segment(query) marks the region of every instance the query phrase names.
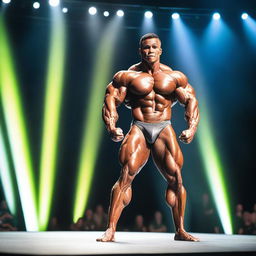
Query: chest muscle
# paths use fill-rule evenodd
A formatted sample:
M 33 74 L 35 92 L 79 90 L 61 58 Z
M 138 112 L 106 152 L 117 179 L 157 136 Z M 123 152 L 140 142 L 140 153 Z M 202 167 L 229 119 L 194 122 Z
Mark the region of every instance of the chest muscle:
M 159 73 L 152 76 L 147 74 L 142 74 L 132 79 L 129 85 L 129 91 L 134 94 L 137 95 L 147 95 L 153 92 L 157 94 L 164 95 L 168 95 L 172 93 L 175 90 L 176 86 L 175 80 L 169 75 L 163 73 Z

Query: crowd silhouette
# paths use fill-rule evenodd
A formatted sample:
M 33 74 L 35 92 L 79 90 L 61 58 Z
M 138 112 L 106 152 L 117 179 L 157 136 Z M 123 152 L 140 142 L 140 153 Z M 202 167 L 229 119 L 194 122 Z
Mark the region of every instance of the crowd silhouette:
M 107 214 L 102 205 L 98 204 L 93 211 L 92 209 L 86 209 L 84 216 L 82 216 L 75 222 L 70 224 L 67 228 L 63 228 L 60 224 L 56 216 L 52 217 L 49 223 L 48 231 L 59 231 L 63 230 L 78 231 L 104 231 L 106 228 L 108 219 Z M 202 194 L 202 206 L 201 213 L 198 217 L 200 223 L 197 223 L 197 228 L 196 232 L 207 233 L 223 233 L 217 213 L 212 203 L 208 194 Z M 142 232 L 168 232 L 168 229 L 161 212 L 156 210 L 149 220 L 151 221 L 145 221 L 145 217 L 141 214 L 136 215 L 131 225 L 127 227 L 119 227 L 119 231 Z M 256 203 L 252 206 L 252 211 L 244 210 L 243 204 L 237 204 L 233 216 L 233 220 L 234 234 L 256 235 Z M 2 200 L 0 203 L 0 231 L 19 231 L 16 218 L 9 211 L 6 201 Z

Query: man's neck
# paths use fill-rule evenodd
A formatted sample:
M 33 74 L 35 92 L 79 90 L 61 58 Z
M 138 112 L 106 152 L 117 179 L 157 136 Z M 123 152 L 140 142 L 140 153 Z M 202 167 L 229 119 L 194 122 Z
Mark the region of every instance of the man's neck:
M 153 64 L 143 61 L 141 63 L 142 71 L 143 71 L 152 75 L 155 73 L 159 72 L 160 70 L 160 62 L 151 63 Z

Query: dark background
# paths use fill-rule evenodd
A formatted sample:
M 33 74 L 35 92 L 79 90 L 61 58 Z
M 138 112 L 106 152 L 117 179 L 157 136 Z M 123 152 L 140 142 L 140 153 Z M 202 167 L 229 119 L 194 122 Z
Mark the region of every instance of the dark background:
M 199 60 L 205 65 L 203 71 L 207 82 L 205 90 L 209 100 L 208 105 L 213 123 L 214 136 L 225 171 L 233 210 L 236 204 L 240 202 L 244 204 L 246 210 L 251 211 L 255 201 L 255 166 L 254 161 L 255 149 L 255 86 L 256 48 L 248 43 L 242 29 L 240 15 L 244 11 L 248 11 L 255 19 L 255 3 L 251 1 L 171 1 L 133 1 L 94 1 L 94 5 L 99 8 L 107 7 L 116 11 L 121 4 L 125 12 L 123 28 L 119 36 L 114 56 L 113 74 L 119 70 L 126 69 L 133 64 L 139 62 L 138 47 L 144 10 L 149 7 L 153 10 L 157 33 L 161 38 L 163 51 L 162 62 L 178 70 L 184 71 L 189 78 L 192 74 L 186 72 L 175 57 L 175 46 L 171 40 L 169 28 L 170 16 L 163 7 L 173 7 L 185 14 L 184 21 L 194 34 L 200 37 L 210 21 L 212 11 L 219 10 L 224 17 L 227 24 L 239 40 L 231 47 L 226 47 L 220 55 L 211 56 L 211 60 L 205 57 L 203 50 L 197 52 Z M 71 222 L 73 211 L 73 199 L 85 110 L 90 87 L 90 81 L 94 58 L 100 33 L 106 25 L 103 17 L 98 17 L 101 21 L 101 26 L 94 39 L 90 38 L 87 11 L 92 2 L 82 1 L 63 1 L 69 8 L 69 13 L 65 16 L 67 28 L 67 44 L 64 92 L 60 125 L 61 129 L 59 138 L 57 174 L 52 215 L 58 217 L 63 228 L 66 229 Z M 31 6 L 32 1 L 13 1 L 6 11 L 7 23 L 16 69 L 18 73 L 28 126 L 34 166 L 38 166 L 40 153 L 45 82 L 47 67 L 50 25 L 51 21 L 48 4 L 43 4 L 37 13 Z M 171 216 L 164 201 L 165 183 L 155 168 L 151 159 L 134 181 L 133 200 L 120 219 L 120 226 L 129 226 L 137 214 L 143 214 L 148 222 L 156 210 L 161 210 L 170 230 L 172 226 L 170 220 Z M 181 145 L 185 160 L 183 171 L 184 183 L 188 192 L 188 199 L 186 220 L 190 230 L 198 231 L 197 225 L 199 221 L 202 193 L 210 193 L 205 176 L 196 139 L 189 145 Z M 94 209 L 99 202 L 107 209 L 109 202 L 109 194 L 112 186 L 118 177 L 120 169 L 117 156 L 120 144 L 112 142 L 104 131 L 93 180 L 88 207 Z M 183 108 L 177 104 L 173 109 L 172 122 L 178 135 L 186 126 L 183 117 Z M 122 106 L 119 110 L 120 115 L 119 126 L 128 132 L 131 120 L 130 111 Z M 194 16 L 204 13 L 198 19 Z M 197 88 L 195 80 L 193 86 Z

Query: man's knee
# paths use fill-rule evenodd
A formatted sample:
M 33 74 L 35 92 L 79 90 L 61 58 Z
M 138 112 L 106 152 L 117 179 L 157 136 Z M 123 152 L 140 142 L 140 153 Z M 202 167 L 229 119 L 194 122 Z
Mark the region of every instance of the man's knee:
M 131 164 L 128 163 L 122 167 L 120 176 L 119 181 L 123 186 L 130 186 L 138 171 L 138 168 L 135 168 L 137 167 Z

